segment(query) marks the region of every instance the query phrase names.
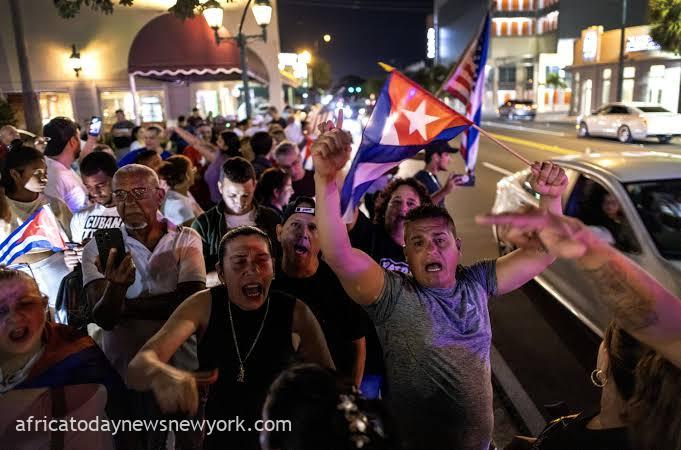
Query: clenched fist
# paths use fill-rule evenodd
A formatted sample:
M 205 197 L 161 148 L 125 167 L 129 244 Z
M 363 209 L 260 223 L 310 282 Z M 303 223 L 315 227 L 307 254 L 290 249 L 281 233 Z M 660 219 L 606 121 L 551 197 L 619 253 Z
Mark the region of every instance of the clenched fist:
M 313 143 L 311 148 L 315 171 L 316 176 L 320 176 L 326 179 L 334 179 L 338 173 L 345 165 L 350 157 L 351 149 L 351 137 L 346 131 L 342 130 L 342 110 L 340 110 L 336 125 L 329 121 L 319 126 L 322 135 Z

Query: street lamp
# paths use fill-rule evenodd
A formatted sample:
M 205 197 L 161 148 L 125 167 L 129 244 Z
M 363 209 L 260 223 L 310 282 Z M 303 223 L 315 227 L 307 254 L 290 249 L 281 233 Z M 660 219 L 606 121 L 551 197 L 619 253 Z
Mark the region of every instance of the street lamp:
M 242 73 L 242 77 L 244 100 L 247 118 L 250 118 L 252 112 L 250 100 L 247 59 L 246 57 L 247 45 L 250 40 L 262 39 L 265 43 L 267 39 L 266 27 L 271 23 L 272 9 L 269 0 L 255 0 L 252 8 L 256 22 L 262 29 L 262 33 L 257 35 L 247 35 L 243 33 L 243 27 L 246 15 L 252 0 L 248 0 L 243 11 L 237 35 L 228 37 L 221 37 L 218 32 L 219 29 L 222 25 L 224 13 L 223 9 L 216 0 L 208 0 L 202 6 L 202 13 L 209 27 L 213 29 L 216 43 L 218 45 L 223 41 L 228 40 L 232 40 L 236 42 L 238 46 L 240 54 L 240 68 Z M 230 3 L 234 0 L 229 0 Z
M 326 33 L 323 37 L 324 42 L 328 43 L 330 42 L 332 38 L 331 39 L 331 35 L 327 34 Z
M 82 69 L 82 62 L 80 56 L 80 52 L 77 51 L 75 44 L 72 44 L 72 53 L 69 58 L 68 63 L 69 67 L 75 72 L 77 78 L 79 77 L 79 73 Z

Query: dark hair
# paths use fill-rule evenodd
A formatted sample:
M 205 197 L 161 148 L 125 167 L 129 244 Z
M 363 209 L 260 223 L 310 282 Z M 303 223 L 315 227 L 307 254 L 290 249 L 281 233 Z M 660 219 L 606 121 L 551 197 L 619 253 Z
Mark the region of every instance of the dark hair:
M 158 135 L 156 136 L 160 136 L 163 134 L 163 130 L 160 126 L 156 125 L 150 125 L 146 127 L 146 129 L 147 131 L 152 130 Z
M 430 203 L 423 204 L 409 211 L 406 216 L 405 221 L 405 227 L 407 223 L 425 219 L 444 219 L 452 232 L 453 236 L 456 237 L 457 235 L 456 227 L 454 221 L 448 211 L 444 208 Z
M 232 154 L 240 153 L 241 142 L 237 134 L 231 131 L 222 131 L 220 134 L 225 144 L 226 149 L 225 153 Z
M 142 129 L 142 127 L 140 126 L 136 126 L 132 128 L 131 135 L 133 140 L 135 140 L 137 139 L 136 136 L 140 129 Z
M 159 169 L 158 174 L 160 178 L 165 180 L 168 185 L 172 188 L 186 181 L 187 179 L 187 172 L 192 166 L 191 160 L 185 156 L 181 155 L 173 155 L 166 159 Z
M 391 197 L 398 188 L 405 185 L 411 187 L 416 192 L 419 197 L 421 205 L 432 203 L 431 197 L 423 184 L 414 178 L 394 178 L 387 186 L 384 190 L 380 192 L 375 201 L 374 222 L 378 224 L 384 224 L 386 211 Z
M 101 171 L 105 173 L 108 177 L 112 177 L 118 168 L 115 158 L 111 154 L 100 151 L 88 154 L 80 163 L 80 168 L 81 176 L 92 176 Z
M 56 117 L 43 126 L 43 136 L 49 138 L 44 152 L 45 156 L 56 156 L 62 153 L 70 140 L 74 137 L 78 137 L 78 131 L 77 124 L 71 119 L 64 117 Z
M 118 109 L 114 112 L 116 113 L 114 114 L 123 113 L 125 112 L 121 109 Z
M 197 112 L 200 110 L 196 107 L 194 107 L 193 109 L 192 107 L 192 112 Z
M 347 450 L 361 448 L 367 450 L 400 449 L 399 445 L 385 409 L 379 401 L 366 400 L 358 394 L 332 370 L 313 364 L 301 364 L 290 368 L 281 373 L 270 386 L 264 409 L 268 420 L 291 420 L 295 425 L 292 429 L 285 432 L 269 432 L 267 447 L 294 450 Z M 346 417 L 346 412 L 338 406 L 345 402 L 358 410 L 353 413 L 367 418 L 367 427 L 365 432 L 351 431 L 351 421 L 354 417 Z M 369 439 L 363 445 L 359 445 L 353 440 L 362 436 Z
M 428 164 L 432 160 L 433 154 L 442 155 L 442 153 L 456 153 L 456 150 L 449 146 L 448 141 L 433 141 L 425 147 L 425 163 Z
M 222 265 L 226 255 L 226 248 L 228 243 L 241 236 L 258 236 L 262 238 L 266 241 L 270 255 L 272 255 L 272 243 L 267 233 L 256 227 L 252 226 L 239 226 L 229 230 L 222 238 L 219 245 L 218 260 L 219 264 Z
M 178 122 L 182 122 L 186 120 L 186 117 L 184 115 L 180 115 L 177 120 Z
M 256 187 L 254 196 L 257 202 L 264 204 L 268 204 L 271 202 L 275 189 L 282 189 L 291 177 L 290 175 L 282 170 L 275 168 L 269 168 L 262 173 Z
M 276 146 L 274 153 L 275 159 L 276 159 L 287 154 L 296 149 L 296 145 L 293 143 L 289 141 L 283 141 Z
M 134 160 L 135 165 L 136 164 L 140 164 L 145 165 L 142 163 L 147 161 L 153 157 L 158 155 L 158 153 L 154 150 L 144 149 L 146 150 L 141 150 L 136 156 Z
M 3 167 L 2 168 L 2 183 L 8 193 L 14 193 L 17 189 L 14 180 L 11 176 L 10 171 L 13 169 L 18 171 L 22 170 L 34 162 L 40 160 L 44 160 L 45 156 L 38 149 L 24 145 L 15 144 L 14 141 L 10 149 L 6 154 Z
M 636 385 L 635 376 L 635 369 L 646 348 L 637 340 L 621 328 L 614 321 L 609 324 L 604 336 L 604 346 L 608 356 L 609 364 L 608 368 L 609 372 L 608 376 L 612 377 L 619 393 L 624 400 L 629 400 L 632 396 L 635 390 Z
M 251 163 L 242 157 L 234 157 L 226 160 L 222 167 L 223 176 L 233 183 L 245 183 L 251 180 L 256 181 L 255 171 Z
M 268 154 L 272 147 L 273 140 L 269 133 L 263 131 L 255 133 L 251 138 L 250 144 L 253 151 L 256 156 L 261 155 L 263 156 Z

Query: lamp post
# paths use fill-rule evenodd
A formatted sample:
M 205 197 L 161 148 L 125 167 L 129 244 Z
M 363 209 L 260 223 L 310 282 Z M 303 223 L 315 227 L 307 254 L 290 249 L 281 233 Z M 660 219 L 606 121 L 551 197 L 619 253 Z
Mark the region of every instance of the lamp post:
M 266 27 L 270 24 L 272 12 L 272 8 L 270 4 L 269 0 L 255 0 L 252 8 L 256 22 L 262 29 L 262 33 L 255 35 L 247 35 L 243 33 L 243 27 L 246 15 L 252 0 L 248 0 L 242 14 L 240 23 L 237 35 L 232 37 L 221 37 L 218 32 L 219 28 L 222 26 L 224 10 L 216 0 L 209 0 L 203 4 L 203 9 L 202 13 L 208 24 L 214 31 L 215 40 L 217 45 L 226 40 L 232 40 L 236 42 L 238 46 L 240 54 L 240 67 L 242 74 L 242 78 L 245 108 L 247 118 L 251 117 L 252 111 L 250 101 L 248 70 L 246 53 L 247 45 L 250 40 L 262 39 L 265 43 L 267 39 Z
M 77 78 L 79 77 L 79 73 L 82 69 L 82 62 L 80 56 L 80 52 L 77 51 L 75 44 L 72 44 L 72 52 L 69 58 L 69 66 L 75 73 Z

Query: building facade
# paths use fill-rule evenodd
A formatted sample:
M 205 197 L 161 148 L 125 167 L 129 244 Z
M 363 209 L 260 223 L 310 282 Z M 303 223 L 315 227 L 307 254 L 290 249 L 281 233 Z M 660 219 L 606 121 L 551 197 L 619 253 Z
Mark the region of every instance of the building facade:
M 187 113 L 196 105 L 204 116 L 211 112 L 215 115 L 236 116 L 243 113 L 241 73 L 238 47 L 228 39 L 217 46 L 212 32 L 202 16 L 182 21 L 167 13 L 167 9 L 175 3 L 171 0 L 136 0 L 133 7 L 117 6 L 111 15 L 93 13 L 85 6 L 75 19 L 61 19 L 52 3 L 44 0 L 22 0 L 20 19 L 23 25 L 29 65 L 33 86 L 38 95 L 43 123 L 54 116 L 69 116 L 82 122 L 94 115 L 103 115 L 105 124 L 112 125 L 115 109 L 123 109 L 128 117 L 140 123 L 165 122 Z M 283 104 L 282 81 L 278 66 L 279 36 L 276 1 L 272 0 L 272 20 L 267 29 L 268 41 L 251 41 L 247 54 L 252 104 L 272 104 L 281 108 Z M 8 2 L 0 2 L 0 94 L 10 102 L 21 127 L 23 122 L 22 85 L 11 13 Z M 235 35 L 246 0 L 238 0 L 226 6 L 220 35 Z M 243 31 L 251 36 L 262 31 L 249 10 Z M 79 53 L 82 69 L 76 74 L 69 64 L 73 44 Z
M 490 47 L 486 70 L 486 86 L 483 106 L 484 111 L 491 112 L 507 99 L 529 99 L 536 102 L 538 111 L 568 111 L 571 95 L 571 89 L 565 79 L 564 67 L 572 63 L 572 49 L 573 39 L 558 39 L 560 4 L 559 0 L 494 0 L 492 4 L 492 21 Z M 487 1 L 474 4 L 437 0 L 435 6 L 436 62 L 447 65 L 456 63 L 462 51 L 477 31 L 477 26 L 471 28 L 470 23 L 479 24 L 489 5 Z
M 625 41 L 622 89 L 622 102 L 640 101 L 659 104 L 671 111 L 679 111 L 679 100 L 681 81 L 681 56 L 662 51 L 658 45 L 650 38 L 648 26 L 625 27 Z M 582 114 L 589 113 L 605 103 L 617 101 L 617 87 L 619 75 L 619 58 L 621 33 L 619 29 L 604 31 L 602 26 L 593 26 L 583 30 L 574 47 L 574 64 L 565 69 L 570 73 L 574 95 L 570 107 L 571 114 Z

